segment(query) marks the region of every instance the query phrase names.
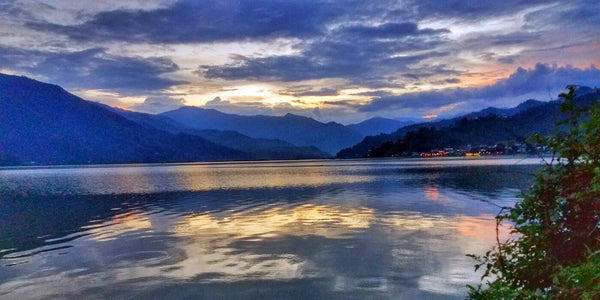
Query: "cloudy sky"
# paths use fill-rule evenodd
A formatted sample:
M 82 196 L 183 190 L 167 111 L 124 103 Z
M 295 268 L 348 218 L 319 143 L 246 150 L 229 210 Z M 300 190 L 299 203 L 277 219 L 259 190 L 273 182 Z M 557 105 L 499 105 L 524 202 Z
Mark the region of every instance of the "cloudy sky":
M 577 1 L 451 1 L 400 0 L 396 1 L 306 0 L 196 1 L 152 0 L 124 1 L 83 0 L 10 1 L 0 0 L 0 73 L 23 75 L 59 85 L 84 98 L 143 112 L 161 112 L 185 105 L 203 106 L 240 114 L 283 114 L 290 112 L 309 116 L 322 121 L 352 122 L 375 116 L 398 118 L 446 117 L 491 106 L 510 107 L 530 98 L 545 100 L 553 99 L 566 84 L 600 85 L 600 0 Z

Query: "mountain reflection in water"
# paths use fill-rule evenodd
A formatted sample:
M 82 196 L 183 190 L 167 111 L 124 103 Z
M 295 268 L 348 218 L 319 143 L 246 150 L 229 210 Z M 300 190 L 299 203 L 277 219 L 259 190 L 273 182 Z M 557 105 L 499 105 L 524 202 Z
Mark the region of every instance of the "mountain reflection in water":
M 408 298 L 464 298 L 466 284 L 478 282 L 480 274 L 473 273 L 473 261 L 464 254 L 485 252 L 495 241 L 495 217 L 499 206 L 512 205 L 518 193 L 531 182 L 531 174 L 539 165 L 539 159 L 501 159 L 362 160 L 336 161 L 251 162 L 233 163 L 0 169 L 0 299 L 40 298 L 216 298 Z

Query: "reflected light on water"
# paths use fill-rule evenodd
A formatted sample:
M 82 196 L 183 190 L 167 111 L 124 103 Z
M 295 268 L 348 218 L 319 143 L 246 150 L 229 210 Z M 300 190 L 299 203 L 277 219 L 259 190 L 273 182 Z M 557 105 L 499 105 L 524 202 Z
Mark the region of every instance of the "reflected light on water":
M 374 216 L 374 210 L 366 207 L 356 207 L 352 208 L 327 205 L 304 204 L 288 208 L 274 208 L 261 211 L 236 213 L 220 218 L 209 214 L 188 216 L 177 222 L 173 229 L 175 235 L 186 238 L 179 246 L 184 251 L 186 259 L 178 264 L 178 268 L 168 274 L 172 276 L 187 278 L 203 273 L 217 273 L 221 274 L 214 280 L 239 280 L 244 278 L 279 279 L 299 279 L 309 276 L 316 276 L 314 264 L 292 253 L 262 255 L 247 253 L 231 247 L 236 241 L 256 243 L 271 239 L 289 238 L 289 236 L 321 236 L 329 239 L 350 238 L 350 234 L 357 230 L 369 228 Z
M 425 191 L 425 198 L 432 201 L 438 201 L 439 197 L 439 191 L 438 187 L 427 187 Z
M 471 254 L 481 254 L 488 250 L 496 241 L 496 224 L 493 215 L 481 215 L 476 217 L 468 216 L 459 216 L 446 220 L 451 224 L 455 232 L 454 236 L 456 239 L 452 242 L 452 246 L 446 245 L 438 245 L 440 252 L 449 247 L 456 247 L 458 253 Z M 482 269 L 477 273 L 473 271 L 475 261 L 468 257 L 464 256 L 455 256 L 439 260 L 440 264 L 438 270 L 429 274 L 422 276 L 419 280 L 419 286 L 421 290 L 427 291 L 440 294 L 455 295 L 460 295 L 457 289 L 458 286 L 464 286 L 478 282 L 482 274 Z M 508 236 L 509 228 L 501 228 L 499 237 L 504 238 Z
M 322 163 L 304 162 L 270 163 L 265 162 L 253 164 L 186 164 L 146 165 L 123 167 L 101 167 L 97 168 L 81 167 L 26 169 L 0 169 L 0 185 L 5 193 L 10 192 L 18 194 L 32 193 L 45 195 L 50 194 L 71 194 L 75 193 L 106 194 L 141 193 L 150 193 L 184 191 L 202 191 L 232 189 L 279 188 L 309 186 L 321 186 L 338 183 L 357 183 L 372 180 L 371 176 L 346 173 L 347 167 L 342 166 L 337 168 L 324 167 Z
M 337 162 L 265 163 L 88 168 L 32 170 L 12 170 L 0 177 L 0 185 L 10 180 L 10 189 L 23 189 L 32 194 L 45 186 L 53 196 L 9 196 L 0 200 L 0 220 L 6 221 L 0 229 L 0 283 L 0 299 L 90 298 L 143 298 L 182 294 L 193 298 L 234 297 L 242 290 L 269 298 L 297 295 L 306 298 L 406 298 L 464 298 L 467 284 L 478 283 L 481 273 L 474 273 L 474 261 L 465 254 L 482 254 L 495 243 L 495 216 L 499 205 L 510 205 L 521 179 L 510 180 L 514 167 L 498 167 L 499 163 L 475 160 L 448 160 L 451 165 L 467 164 L 469 168 L 439 167 L 439 162 L 404 161 Z M 500 238 L 507 239 L 510 228 L 501 227 Z M 32 219 L 40 224 L 23 222 Z M 519 174 L 530 170 L 522 167 Z
M 361 229 L 368 228 L 374 216 L 374 210 L 366 207 L 342 207 L 327 205 L 304 204 L 290 208 L 274 208 L 254 213 L 242 212 L 233 214 L 219 219 L 209 214 L 186 217 L 183 223 L 175 228 L 175 233 L 180 236 L 192 236 L 209 231 L 213 234 L 224 235 L 231 235 L 240 238 L 252 237 L 256 238 L 292 235 L 305 235 L 309 234 L 318 235 L 330 238 L 338 238 L 348 233 L 352 229 Z
M 99 225 L 90 226 L 91 228 L 89 232 L 93 240 L 98 241 L 98 242 L 115 240 L 121 235 L 131 232 L 143 231 L 152 232 L 152 224 L 149 218 L 138 212 L 132 212 L 115 216 L 109 221 Z M 86 229 L 85 225 L 82 229 Z

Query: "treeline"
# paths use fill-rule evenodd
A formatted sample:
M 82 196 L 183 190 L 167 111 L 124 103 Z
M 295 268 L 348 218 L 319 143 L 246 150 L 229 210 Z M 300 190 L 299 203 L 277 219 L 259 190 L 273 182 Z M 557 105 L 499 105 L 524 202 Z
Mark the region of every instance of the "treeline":
M 495 149 L 488 149 L 500 152 L 511 151 L 516 150 L 505 146 L 514 143 L 525 143 L 526 137 L 512 120 L 494 115 L 490 115 L 482 118 L 472 119 L 462 118 L 452 126 L 447 128 L 438 129 L 434 127 L 422 127 L 414 131 L 407 132 L 405 137 L 394 142 L 387 142 L 378 147 L 372 148 L 367 157 L 384 157 L 410 155 L 414 152 L 429 152 L 435 149 L 454 148 L 462 148 L 468 151 L 475 149 L 479 150 L 479 145 L 495 145 Z M 472 148 L 465 149 L 470 144 Z M 530 145 L 528 151 L 532 150 Z
M 508 146 L 508 142 L 524 143 L 528 136 L 537 133 L 547 136 L 555 132 L 555 124 L 564 119 L 565 115 L 561 113 L 560 106 L 563 100 L 556 100 L 529 108 L 517 114 L 508 116 L 501 116 L 493 114 L 476 117 L 464 117 L 430 123 L 416 124 L 401 128 L 393 133 L 367 137 L 360 143 L 350 148 L 344 149 L 337 154 L 338 158 L 380 157 L 401 155 L 407 152 L 427 152 L 433 149 L 471 145 L 475 147 L 482 145 L 493 145 L 502 143 Z M 576 107 L 586 107 L 597 101 L 600 97 L 600 91 L 596 89 L 581 88 L 580 96 L 576 96 L 573 102 Z
M 567 101 L 561 104 L 566 120 L 558 126 L 569 125 L 569 130 L 563 131 L 559 129 L 548 137 L 537 134 L 531 137 L 537 144 L 548 146 L 556 155 L 538 173 L 531 188 L 521 194 L 522 198 L 514 207 L 503 207 L 496 218 L 496 245 L 483 255 L 468 255 L 478 260 L 474 268 L 484 270 L 481 285 L 469 286 L 469 298 L 474 299 L 600 299 L 600 127 L 600 107 L 597 102 L 588 107 L 578 108 L 574 102 L 575 86 L 568 86 L 569 92 L 559 95 Z M 498 231 L 499 226 L 508 226 L 512 235 L 507 239 L 500 239 Z

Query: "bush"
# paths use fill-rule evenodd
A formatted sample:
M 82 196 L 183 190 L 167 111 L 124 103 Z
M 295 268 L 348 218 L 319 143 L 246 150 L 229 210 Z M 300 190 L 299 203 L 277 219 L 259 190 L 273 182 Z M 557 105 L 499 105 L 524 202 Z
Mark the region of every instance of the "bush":
M 574 102 L 576 86 L 568 86 L 569 93 L 559 95 L 565 100 L 560 107 L 567 116 L 566 120 L 558 124 L 559 131 L 551 137 L 533 136 L 532 140 L 553 150 L 555 155 L 538 174 L 531 189 L 522 195 L 523 199 L 512 208 L 504 208 L 497 217 L 498 227 L 506 220 L 513 226 L 511 238 L 503 242 L 499 240 L 496 246 L 482 256 L 469 255 L 478 261 L 474 269 L 484 268 L 483 283 L 476 287 L 468 286 L 470 299 L 600 299 L 600 109 L 595 104 L 587 108 L 577 108 Z

